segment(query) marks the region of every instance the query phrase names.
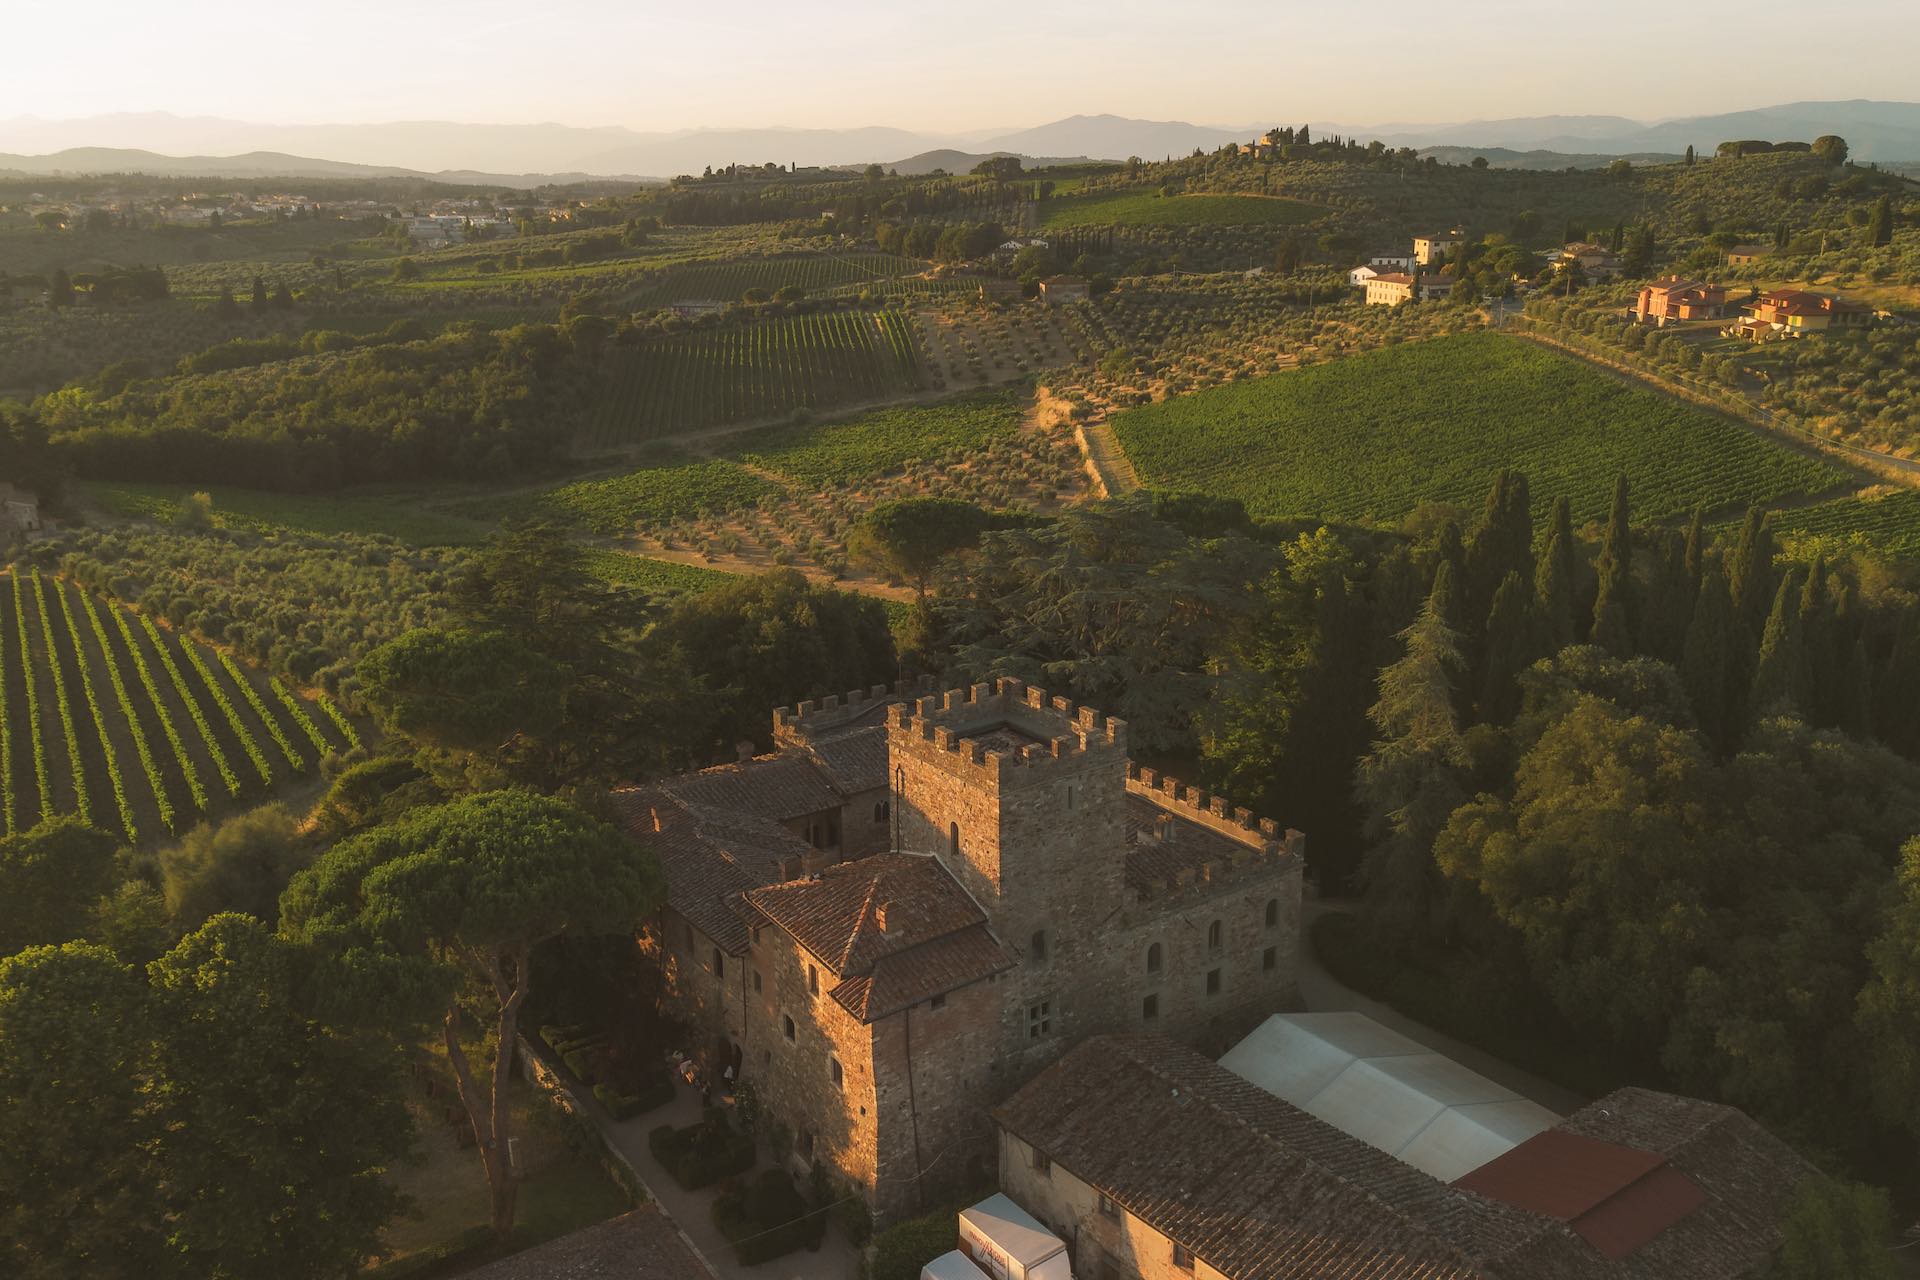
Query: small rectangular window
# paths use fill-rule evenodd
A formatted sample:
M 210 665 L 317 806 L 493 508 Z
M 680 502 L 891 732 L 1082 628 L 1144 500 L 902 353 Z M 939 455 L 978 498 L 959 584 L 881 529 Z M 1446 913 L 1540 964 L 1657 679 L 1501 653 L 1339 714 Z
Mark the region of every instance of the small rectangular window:
M 1142 1019 L 1148 1021 L 1156 1019 L 1158 1015 L 1158 1009 L 1157 994 L 1148 994 L 1142 999 Z
M 1028 1007 L 1027 1031 L 1030 1039 L 1037 1039 L 1050 1034 L 1051 1024 L 1050 1002 L 1044 1001 Z
M 817 968 L 813 965 L 809 965 L 808 970 L 808 981 L 810 993 L 814 995 L 819 995 L 819 980 Z
M 1218 967 L 1208 971 L 1206 978 L 1206 994 L 1212 997 L 1220 992 L 1222 984 L 1222 971 Z
M 844 1075 L 842 1065 L 836 1058 L 830 1058 L 830 1077 L 835 1088 L 844 1088 Z
M 716 977 L 724 977 L 724 961 L 723 954 L 717 947 L 712 950 L 711 970 Z
M 937 994 L 932 996 L 929 1002 L 930 1009 L 937 1010 L 942 1009 L 946 1006 L 947 998 L 945 994 Z
M 1035 1148 L 1032 1152 L 1031 1165 L 1034 1172 L 1040 1176 L 1045 1177 L 1050 1177 L 1051 1164 L 1050 1157 L 1045 1153 Z
M 1262 967 L 1264 971 L 1273 972 L 1277 967 L 1277 948 L 1269 947 L 1262 952 Z
M 790 1015 L 783 1015 L 783 1035 L 790 1043 L 796 1039 L 796 1025 Z
M 752 974 L 752 979 L 753 989 L 756 994 L 762 993 L 763 989 L 763 981 L 761 972 L 755 968 Z
M 1119 1206 L 1107 1195 L 1103 1192 L 1098 1195 L 1098 1208 L 1101 1215 L 1117 1220 L 1120 1216 Z
M 1177 1243 L 1172 1246 L 1172 1264 L 1177 1269 L 1191 1272 L 1194 1266 L 1193 1257 L 1187 1249 Z

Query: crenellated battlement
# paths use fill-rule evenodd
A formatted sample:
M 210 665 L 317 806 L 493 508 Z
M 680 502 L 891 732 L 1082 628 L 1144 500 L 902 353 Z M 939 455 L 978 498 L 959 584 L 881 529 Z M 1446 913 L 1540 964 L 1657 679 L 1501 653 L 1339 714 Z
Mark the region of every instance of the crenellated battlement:
M 1006 677 L 897 704 L 888 713 L 890 750 L 906 753 L 953 772 L 978 772 L 980 782 L 998 787 L 1028 777 L 1038 778 L 1054 762 L 1068 763 L 1076 772 L 1098 758 L 1110 760 L 1117 771 L 1123 766 L 1126 750 L 1126 722 Z
M 1304 857 L 1304 834 L 1292 828 L 1282 830 L 1274 819 L 1257 818 L 1245 807 L 1232 806 L 1224 796 L 1214 795 L 1130 762 L 1128 766 L 1126 787 L 1129 794 L 1145 797 L 1169 818 L 1188 822 L 1227 837 L 1261 857 Z
M 773 712 L 773 733 L 776 744 L 803 743 L 808 736 L 838 728 L 869 714 L 877 707 L 910 700 L 934 688 L 932 677 L 919 677 L 892 685 L 876 685 L 866 690 L 854 690 L 842 695 L 829 695 L 817 700 L 800 701 L 796 706 L 776 708 Z

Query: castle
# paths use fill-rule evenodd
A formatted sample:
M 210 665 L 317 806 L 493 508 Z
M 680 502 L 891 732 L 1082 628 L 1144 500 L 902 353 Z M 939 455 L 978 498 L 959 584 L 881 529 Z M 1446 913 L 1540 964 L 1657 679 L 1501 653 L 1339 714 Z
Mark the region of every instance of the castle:
M 1132 764 L 1123 722 L 1008 678 L 934 696 L 881 688 L 774 712 L 774 753 L 613 794 L 628 829 L 659 854 L 668 878 L 668 904 L 641 937 L 662 973 L 664 1006 L 696 1028 L 709 1063 L 752 1085 L 769 1124 L 786 1126 L 800 1160 L 824 1163 L 864 1192 L 882 1218 L 910 1212 L 993 1150 L 989 1110 L 1077 1043 L 1104 1032 L 1147 1030 L 1217 1048 L 1270 1012 L 1295 1005 L 1303 836 Z

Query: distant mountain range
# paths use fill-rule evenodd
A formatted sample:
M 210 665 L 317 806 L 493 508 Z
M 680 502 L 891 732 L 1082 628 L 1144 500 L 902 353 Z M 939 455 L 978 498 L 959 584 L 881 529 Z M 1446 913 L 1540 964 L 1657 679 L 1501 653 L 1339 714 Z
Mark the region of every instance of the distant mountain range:
M 333 178 L 337 179 L 406 178 L 458 184 L 516 188 L 607 179 L 637 180 L 630 175 L 581 173 L 505 174 L 465 170 L 445 170 L 431 173 L 400 167 L 327 160 L 259 150 L 231 156 L 172 156 L 141 149 L 93 147 L 79 147 L 37 156 L 0 153 L 0 172 L 40 176 L 133 173 L 182 178 Z
M 530 175 L 664 178 L 737 162 L 840 166 L 870 163 L 915 164 L 942 150 L 963 158 L 1003 152 L 1027 157 L 1160 158 L 1249 138 L 1273 124 L 1300 124 L 1298 119 L 1224 126 L 1085 114 L 1019 131 L 935 135 L 882 127 L 847 129 L 720 129 L 644 132 L 618 127 L 581 128 L 556 124 L 500 125 L 426 121 L 357 125 L 278 125 L 145 113 L 56 120 L 25 116 L 0 122 L 0 166 L 34 173 L 89 171 L 93 152 L 104 167 L 127 167 L 108 146 L 158 154 L 168 173 L 222 175 L 264 176 L 262 165 L 298 164 L 287 176 L 347 176 L 370 171 L 462 181 L 524 185 Z M 1689 144 L 1704 152 L 1732 138 L 1801 139 L 1832 132 L 1846 137 L 1857 160 L 1920 161 L 1920 103 L 1857 101 L 1798 103 L 1649 123 L 1616 116 L 1544 116 L 1438 124 L 1392 123 L 1368 126 L 1308 120 L 1315 134 L 1331 133 L 1398 146 L 1476 151 L 1551 152 L 1558 156 L 1603 157 L 1681 153 Z

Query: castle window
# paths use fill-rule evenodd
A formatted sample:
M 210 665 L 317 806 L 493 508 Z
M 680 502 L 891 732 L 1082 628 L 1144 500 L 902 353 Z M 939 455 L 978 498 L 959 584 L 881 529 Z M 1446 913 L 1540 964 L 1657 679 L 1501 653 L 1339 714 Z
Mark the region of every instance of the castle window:
M 1050 1001 L 1043 1001 L 1029 1006 L 1027 1012 L 1027 1030 L 1030 1039 L 1039 1039 L 1051 1033 L 1051 1016 Z
M 1036 1148 L 1031 1150 L 1031 1167 L 1036 1174 L 1042 1177 L 1050 1177 L 1051 1163 L 1050 1156 Z
M 876 824 L 886 822 L 890 817 L 890 801 L 882 800 L 873 806 L 873 820 Z
M 1044 962 L 1047 958 L 1048 945 L 1046 931 L 1042 929 L 1034 932 L 1030 941 L 1030 957 L 1033 962 L 1038 963 Z
M 801 1130 L 796 1139 L 796 1149 L 802 1160 L 809 1163 L 813 1160 L 815 1148 L 815 1136 L 811 1130 Z
M 783 1015 L 783 1035 L 790 1043 L 796 1040 L 796 1024 L 790 1015 Z
M 1222 971 L 1219 967 L 1208 971 L 1206 978 L 1206 994 L 1210 997 L 1219 994 L 1222 984 Z
M 1073 784 L 1068 784 L 1065 792 L 1066 808 L 1071 811 L 1075 805 L 1075 792 Z
M 830 1077 L 833 1084 L 836 1088 L 844 1088 L 844 1075 L 842 1065 L 836 1058 L 830 1058 Z
M 1265 908 L 1265 927 L 1270 928 L 1277 927 L 1279 918 L 1279 904 L 1277 899 L 1269 899 Z
M 956 821 L 949 825 L 949 850 L 950 856 L 959 857 L 960 849 L 960 829 Z
M 946 995 L 943 993 L 934 995 L 929 1001 L 929 1008 L 935 1010 L 943 1009 L 946 1004 Z
M 1106 1193 L 1100 1192 L 1098 1198 L 1098 1209 L 1102 1215 L 1116 1220 L 1121 1217 L 1118 1205 Z
M 1142 999 L 1142 1021 L 1151 1021 L 1157 1019 L 1158 1013 L 1158 999 L 1157 994 L 1148 994 Z
M 1150 974 L 1157 974 L 1161 972 L 1163 965 L 1163 952 L 1161 943 L 1155 942 L 1149 945 L 1146 955 L 1146 971 Z
M 717 946 L 712 952 L 711 970 L 717 978 L 724 977 L 724 961 L 723 954 Z
M 756 968 L 752 974 L 753 991 L 757 994 L 763 993 L 763 981 L 761 972 Z
M 1272 972 L 1277 968 L 1277 948 L 1269 947 L 1262 952 L 1262 965 L 1263 971 Z
M 1219 920 L 1215 920 L 1208 925 L 1207 944 L 1210 953 L 1218 953 L 1222 946 L 1222 925 Z
M 810 994 L 818 996 L 819 992 L 819 980 L 817 968 L 810 964 L 808 967 L 808 982 Z
M 754 926 L 750 928 L 750 939 L 752 944 L 757 946 L 761 940 L 761 932 L 759 926 Z
M 1176 1243 L 1172 1247 L 1172 1265 L 1179 1270 L 1191 1272 L 1194 1267 L 1193 1255 L 1184 1247 Z

